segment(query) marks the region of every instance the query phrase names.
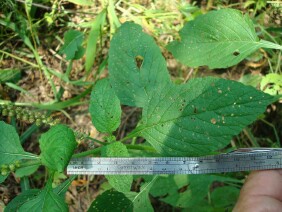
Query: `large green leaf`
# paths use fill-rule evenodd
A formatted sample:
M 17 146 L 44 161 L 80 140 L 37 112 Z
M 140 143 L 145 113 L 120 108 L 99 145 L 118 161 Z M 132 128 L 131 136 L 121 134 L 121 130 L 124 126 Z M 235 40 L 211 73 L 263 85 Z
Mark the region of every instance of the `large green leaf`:
M 64 35 L 64 45 L 61 47 L 60 52 L 62 54 L 66 54 L 66 58 L 67 60 L 78 59 L 82 57 L 84 53 L 84 48 L 81 46 L 83 41 L 84 36 L 82 32 L 74 30 L 68 30 Z
M 0 121 L 0 156 L 1 154 L 0 161 L 0 166 L 3 164 L 9 164 L 13 163 L 18 160 L 25 159 L 31 159 L 33 160 L 38 158 L 38 156 L 32 154 L 24 151 L 22 147 L 20 142 L 19 137 L 14 127 L 11 126 L 2 121 Z
M 94 21 L 91 28 L 87 41 L 86 54 L 85 69 L 87 73 L 90 71 L 94 63 L 96 55 L 96 49 L 97 41 L 100 39 L 106 17 L 106 10 L 102 10 L 97 16 Z
M 131 212 L 133 211 L 133 207 L 132 202 L 122 193 L 117 191 L 111 190 L 109 190 L 104 192 L 95 199 L 90 206 L 88 210 L 88 212 L 92 212 L 103 211 L 108 212 L 112 211 L 119 212 Z
M 19 211 L 19 208 L 25 203 L 36 197 L 42 191 L 38 189 L 30 189 L 23 192 L 17 196 L 10 202 L 9 203 L 6 207 L 4 211 L 5 212 L 12 212 Z
M 41 135 L 39 142 L 41 151 L 40 157 L 44 165 L 53 170 L 58 170 L 56 171 L 62 172 L 66 166 L 67 166 L 72 155 L 77 145 L 73 131 L 71 129 L 64 125 L 57 125 L 53 127 L 49 130 L 49 131 Z
M 113 89 L 110 85 L 108 79 L 105 79 L 98 81 L 92 91 L 91 96 L 90 102 L 89 111 L 91 115 L 92 121 L 97 130 L 101 132 L 105 132 L 110 133 L 116 130 L 120 124 L 121 116 L 121 111 L 120 102 Z
M 269 95 L 259 91 L 252 87 L 233 81 L 210 77 L 206 78 L 198 78 L 190 80 L 188 84 L 178 85 L 169 85 L 159 88 L 152 92 L 143 111 L 141 123 L 131 135 L 132 136 L 138 135 L 146 138 L 157 151 L 163 155 L 182 156 L 192 156 L 209 154 L 214 151 L 227 145 L 232 137 L 237 134 L 245 127 L 253 122 L 260 114 L 264 112 L 266 106 L 275 100 Z
M 130 22 L 125 22 L 118 30 L 114 36 L 110 44 L 109 57 L 109 70 L 111 83 L 115 90 L 117 95 L 121 101 L 122 104 L 133 106 L 143 107 L 148 98 L 148 94 L 153 87 L 170 82 L 169 75 L 166 66 L 166 62 L 161 53 L 160 49 L 154 42 L 153 38 L 143 32 L 141 26 L 135 24 Z
M 60 196 L 53 192 L 51 185 L 51 184 L 45 187 L 40 193 L 33 198 L 29 198 L 21 205 L 20 206 L 18 210 L 20 212 L 27 212 L 25 211 L 34 212 L 43 211 L 62 212 L 66 212 L 68 211 L 68 207 L 63 198 L 60 197 Z
M 262 47 L 269 48 L 282 49 L 282 46 L 262 40 L 260 40 L 256 34 L 254 26 L 250 18 L 246 15 L 244 16 L 240 11 L 232 9 L 220 9 L 222 10 L 208 12 L 207 14 L 199 16 L 194 20 L 187 23 L 181 31 L 180 30 L 181 41 L 175 41 L 169 44 L 168 48 L 178 60 L 184 64 L 194 67 L 206 65 L 212 68 L 225 68 L 237 64 L 252 53 Z
M 132 182 L 133 180 L 133 176 L 131 175 L 106 175 L 106 177 L 111 185 L 118 191 L 122 192 L 126 192 L 130 191 Z M 128 157 L 129 155 L 126 146 L 120 142 L 115 142 L 113 143 L 102 147 L 102 156 L 105 157 Z

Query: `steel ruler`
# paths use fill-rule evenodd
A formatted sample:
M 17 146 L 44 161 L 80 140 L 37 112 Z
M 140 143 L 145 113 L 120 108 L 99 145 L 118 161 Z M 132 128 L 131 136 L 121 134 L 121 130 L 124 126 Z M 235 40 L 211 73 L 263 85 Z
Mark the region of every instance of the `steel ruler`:
M 257 170 L 276 169 L 282 168 L 282 148 L 243 148 L 229 153 L 198 157 L 144 157 L 116 158 L 112 157 L 108 158 L 95 157 L 75 158 L 71 160 L 67 168 L 67 174 L 74 175 L 72 174 L 89 175 L 137 175 L 170 174 L 197 174 L 214 173 L 231 172 Z

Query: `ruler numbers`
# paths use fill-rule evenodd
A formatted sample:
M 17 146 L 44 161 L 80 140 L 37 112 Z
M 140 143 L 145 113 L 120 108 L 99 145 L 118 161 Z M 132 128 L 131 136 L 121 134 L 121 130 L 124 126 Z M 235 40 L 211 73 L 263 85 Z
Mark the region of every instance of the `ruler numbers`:
M 150 157 L 142 158 L 82 158 L 72 159 L 67 169 L 68 174 L 88 174 L 92 175 L 103 174 L 111 175 L 122 174 L 195 174 L 230 172 L 255 170 L 268 169 L 273 169 L 282 168 L 281 157 L 282 159 L 282 151 L 275 151 L 273 152 L 261 152 L 251 153 L 229 154 L 224 154 L 211 156 L 197 157 L 170 157 L 148 158 Z

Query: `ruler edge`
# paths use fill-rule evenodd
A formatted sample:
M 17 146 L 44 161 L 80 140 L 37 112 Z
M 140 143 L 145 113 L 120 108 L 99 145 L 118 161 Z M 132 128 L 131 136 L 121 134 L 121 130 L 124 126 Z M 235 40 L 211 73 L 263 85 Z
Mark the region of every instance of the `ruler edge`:
M 77 175 L 143 175 L 166 174 L 201 174 L 224 173 L 231 172 L 246 171 L 261 170 L 282 169 L 282 164 L 280 160 L 280 165 L 267 165 L 263 166 L 261 165 L 249 167 L 232 167 L 226 170 L 226 168 L 222 168 L 222 171 L 217 171 L 221 169 L 217 169 L 216 171 L 211 171 L 215 169 L 207 169 L 206 168 L 207 172 L 201 171 L 196 171 L 187 173 L 187 170 L 170 172 L 172 171 L 159 171 L 152 171 L 155 173 L 147 172 L 142 171 L 141 173 L 136 173 L 136 171 L 120 171 L 122 172 L 114 171 L 112 174 L 108 171 L 102 171 L 99 173 L 95 171 L 88 173 L 92 171 L 85 171 L 79 170 L 75 171 L 71 170 L 72 171 L 68 170 L 69 164 L 67 167 L 67 174 L 72 175 L 76 174 Z M 126 159 L 138 161 L 139 160 L 143 161 L 148 159 L 160 161 L 164 160 L 173 160 L 174 158 L 178 161 L 182 160 L 189 161 L 194 161 L 207 160 L 211 159 L 214 160 L 218 158 L 245 158 L 253 156 L 255 157 L 264 156 L 269 156 L 267 155 L 275 156 L 280 155 L 282 161 L 282 151 L 275 151 L 271 152 L 258 152 L 231 154 L 228 153 L 224 154 L 212 155 L 196 157 L 89 157 L 75 158 L 71 159 L 70 163 L 74 161 L 85 161 L 86 159 L 90 161 L 98 161 L 106 159 L 109 160 L 122 160 Z

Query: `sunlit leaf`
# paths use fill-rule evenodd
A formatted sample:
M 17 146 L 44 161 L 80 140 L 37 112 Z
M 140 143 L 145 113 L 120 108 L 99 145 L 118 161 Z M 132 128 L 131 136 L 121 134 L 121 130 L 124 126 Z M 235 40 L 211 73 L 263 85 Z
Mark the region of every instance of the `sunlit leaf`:
M 37 156 L 32 154 L 24 151 L 24 150 L 21 145 L 18 134 L 13 126 L 9 125 L 2 121 L 0 121 L 0 156 L 1 154 L 0 161 L 0 165 L 5 164 L 9 164 L 13 163 L 18 160 L 25 159 L 30 159 L 35 160 L 39 157 Z
M 44 165 L 53 170 L 58 170 L 56 171 L 62 172 L 68 164 L 71 157 L 77 145 L 73 131 L 71 129 L 64 125 L 57 125 L 53 127 L 49 130 L 49 131 L 41 135 L 39 142 L 41 151 L 40 157 Z
M 132 135 L 138 135 L 144 137 L 160 153 L 164 155 L 181 156 L 192 156 L 209 154 L 213 151 L 220 149 L 229 143 L 232 136 L 236 135 L 245 127 L 255 121 L 258 116 L 265 111 L 266 106 L 274 101 L 274 98 L 269 95 L 259 91 L 252 87 L 246 86 L 238 82 L 218 78 L 208 77 L 206 78 L 197 78 L 190 80 L 187 84 L 179 85 L 170 85 L 158 88 L 151 94 L 143 110 L 142 119 L 140 124 Z
M 110 81 L 114 89 L 122 104 L 133 106 L 143 107 L 148 99 L 148 93 L 156 86 L 170 82 L 169 75 L 167 70 L 166 63 L 159 48 L 154 41 L 152 37 L 143 32 L 141 26 L 135 24 L 130 22 L 125 22 L 117 31 L 110 44 L 109 57 L 109 65 Z
M 93 5 L 95 3 L 91 0 L 67 0 L 67 1 L 78 5 L 89 6 Z
M 83 33 L 75 30 L 68 30 L 64 35 L 64 45 L 61 47 L 60 52 L 62 54 L 66 54 L 66 58 L 67 60 L 78 59 L 82 57 L 84 53 L 84 48 L 81 46 L 83 41 L 84 36 Z
M 215 68 L 225 68 L 237 64 L 249 55 L 260 48 L 267 48 L 282 49 L 280 45 L 259 39 L 255 31 L 255 28 L 251 20 L 247 15 L 243 15 L 240 11 L 232 9 L 220 9 L 222 10 L 208 12 L 207 14 L 199 16 L 194 20 L 187 23 L 180 32 L 181 41 L 175 41 L 168 45 L 168 50 L 172 52 L 175 58 L 186 65 L 194 67 L 206 65 L 212 69 Z
M 104 10 L 102 10 L 97 16 L 94 21 L 91 28 L 87 41 L 86 54 L 85 68 L 86 72 L 89 72 L 94 63 L 96 55 L 96 47 L 97 43 L 100 38 L 103 28 L 106 17 L 106 11 Z
M 101 132 L 105 132 L 110 133 L 116 130 L 120 124 L 121 116 L 121 111 L 120 102 L 114 91 L 114 90 L 109 83 L 109 79 L 102 79 L 104 80 L 99 80 L 93 89 L 91 95 L 89 109 L 89 113 L 90 111 L 92 121 L 97 130 Z
M 261 90 L 262 90 L 266 93 L 270 94 L 271 95 L 281 95 L 282 93 L 282 74 L 273 73 L 269 73 L 271 74 L 268 74 L 262 78 L 260 85 Z
M 106 177 L 111 185 L 118 191 L 122 192 L 126 192 L 130 191 L 133 179 L 132 175 L 106 175 Z M 115 142 L 113 143 L 102 147 L 102 156 L 105 157 L 128 157 L 129 155 L 126 146 L 120 142 Z

